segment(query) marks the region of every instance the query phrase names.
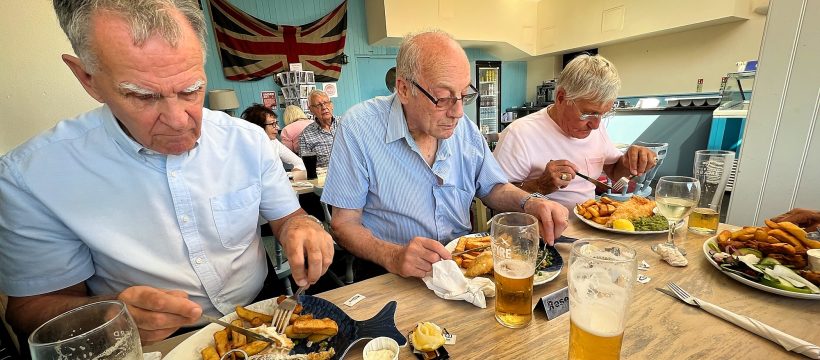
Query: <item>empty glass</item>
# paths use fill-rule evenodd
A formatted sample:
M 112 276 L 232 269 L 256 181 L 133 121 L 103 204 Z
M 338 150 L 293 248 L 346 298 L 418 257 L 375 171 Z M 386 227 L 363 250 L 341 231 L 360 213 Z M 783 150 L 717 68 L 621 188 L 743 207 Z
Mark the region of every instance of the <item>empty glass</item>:
M 138 328 L 128 312 L 125 304 L 119 301 L 112 300 L 88 304 L 64 313 L 45 323 L 36 329 L 28 339 L 29 346 L 33 360 L 44 359 L 87 359 L 110 360 L 142 360 L 143 358 Z

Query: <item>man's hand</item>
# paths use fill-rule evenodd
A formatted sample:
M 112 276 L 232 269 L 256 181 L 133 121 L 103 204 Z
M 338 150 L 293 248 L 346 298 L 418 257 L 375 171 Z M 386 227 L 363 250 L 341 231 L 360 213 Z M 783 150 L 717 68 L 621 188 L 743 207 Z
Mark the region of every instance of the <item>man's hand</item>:
M 573 180 L 578 169 L 577 166 L 568 160 L 552 160 L 546 164 L 544 172 L 536 181 L 537 187 L 534 188 L 525 186 L 524 190 L 534 192 L 551 193 L 564 188 Z
M 333 261 L 334 247 L 332 237 L 324 230 L 323 226 L 304 214 L 298 214 L 285 220 L 278 238 L 284 249 L 291 268 L 292 275 L 297 285 L 302 286 L 316 283 L 321 276 L 325 273 Z
M 166 290 L 145 286 L 133 286 L 122 291 L 116 298 L 125 303 L 139 330 L 141 340 L 143 344 L 148 344 L 162 340 L 166 338 L 182 326 L 191 325 L 197 322 L 201 317 L 202 309 L 198 304 L 190 300 L 185 292 L 177 290 Z
M 526 202 L 524 212 L 534 216 L 539 220 L 540 226 L 540 232 L 542 237 L 549 245 L 553 245 L 556 238 L 558 238 L 568 226 L 568 211 L 566 207 L 556 202 L 544 199 L 532 197 Z
M 432 264 L 442 260 L 447 260 L 452 258 L 450 253 L 442 244 L 435 240 L 422 237 L 415 237 L 404 247 L 400 251 L 394 258 L 394 262 L 387 267 L 390 272 L 405 277 L 413 277 L 422 278 L 432 271 Z
M 628 171 L 630 175 L 641 175 L 652 169 L 657 162 L 657 155 L 651 150 L 645 147 L 634 145 L 632 145 L 620 159 L 623 169 Z

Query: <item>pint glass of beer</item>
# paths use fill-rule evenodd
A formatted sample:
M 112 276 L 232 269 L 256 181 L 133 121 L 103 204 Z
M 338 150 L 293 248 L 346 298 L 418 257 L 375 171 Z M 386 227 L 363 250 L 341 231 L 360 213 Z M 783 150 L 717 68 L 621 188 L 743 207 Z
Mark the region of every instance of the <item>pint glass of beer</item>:
M 533 282 L 540 239 L 537 219 L 532 215 L 521 213 L 501 213 L 493 217 L 491 221 L 491 241 L 494 264 L 494 275 L 497 293 L 495 311 L 495 317 L 501 325 L 512 328 L 519 328 L 527 326 L 532 321 L 532 304 Z
M 632 287 L 637 275 L 636 254 L 634 250 L 620 243 L 605 239 L 581 239 L 574 243 L 571 250 L 568 271 L 568 284 L 570 307 L 570 320 L 569 359 L 619 359 L 624 329 L 629 305 L 631 301 Z

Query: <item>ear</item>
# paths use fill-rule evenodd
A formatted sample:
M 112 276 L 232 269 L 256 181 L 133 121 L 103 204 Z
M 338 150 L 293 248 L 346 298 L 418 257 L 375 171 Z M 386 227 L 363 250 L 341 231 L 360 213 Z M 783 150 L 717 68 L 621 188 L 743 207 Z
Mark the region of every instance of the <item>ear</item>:
M 96 90 L 95 85 L 92 79 L 92 74 L 86 72 L 82 63 L 79 58 L 67 54 L 63 54 L 62 57 L 63 60 L 90 96 L 102 104 L 104 102 Z
M 412 91 L 412 84 L 403 77 L 397 77 L 395 85 L 395 89 L 396 93 L 400 100 L 402 104 L 407 104 L 412 96 L 411 89 Z
M 567 101 L 566 98 L 566 93 L 565 89 L 562 88 L 558 88 L 556 92 L 555 99 L 556 106 L 557 105 L 562 105 Z

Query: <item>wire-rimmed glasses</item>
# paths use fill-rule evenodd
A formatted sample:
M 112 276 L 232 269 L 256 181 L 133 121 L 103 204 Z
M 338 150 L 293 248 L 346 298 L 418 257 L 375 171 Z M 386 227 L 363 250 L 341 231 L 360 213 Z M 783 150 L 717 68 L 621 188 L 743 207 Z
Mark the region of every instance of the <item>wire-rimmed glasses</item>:
M 410 82 L 423 93 L 436 107 L 440 109 L 444 109 L 452 107 L 458 100 L 462 101 L 463 105 L 469 105 L 477 98 L 478 94 L 477 89 L 471 84 L 468 86 L 474 91 L 471 93 L 465 94 L 460 97 L 445 97 L 437 98 L 432 95 L 416 82 L 413 80 Z

